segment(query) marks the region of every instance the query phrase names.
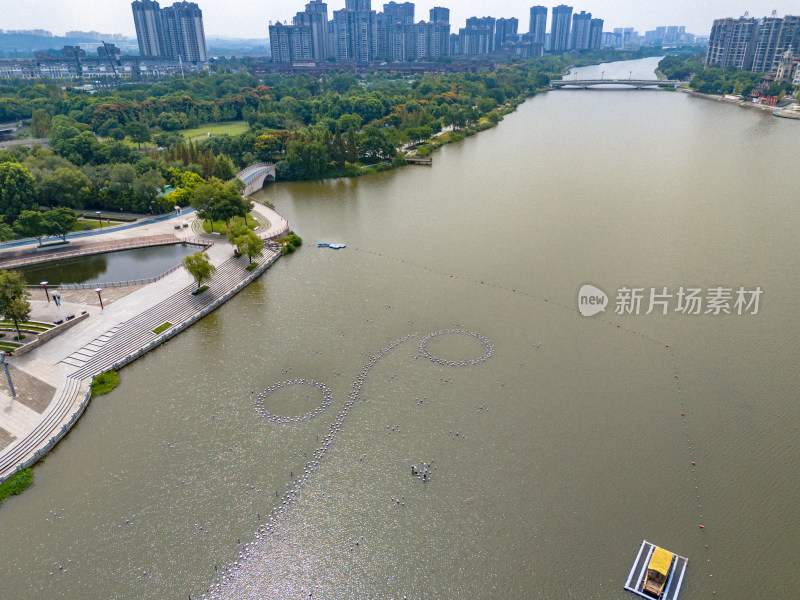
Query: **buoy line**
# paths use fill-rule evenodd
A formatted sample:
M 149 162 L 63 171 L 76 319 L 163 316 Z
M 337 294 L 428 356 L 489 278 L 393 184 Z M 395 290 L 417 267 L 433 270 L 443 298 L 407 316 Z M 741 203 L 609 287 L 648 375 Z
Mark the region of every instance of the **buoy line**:
M 328 387 L 321 383 L 313 380 L 299 379 L 295 379 L 275 384 L 274 384 L 258 394 L 255 403 L 256 414 L 269 422 L 277 425 L 294 424 L 300 423 L 311 419 L 317 416 L 330 407 L 333 397 L 332 391 Z M 274 414 L 266 410 L 265 405 L 266 399 L 272 394 L 281 389 L 298 385 L 308 386 L 322 390 L 323 400 L 321 405 L 312 411 L 302 415 L 292 417 L 288 417 Z
M 422 356 L 433 362 L 441 365 L 457 367 L 472 366 L 484 362 L 494 354 L 494 346 L 491 341 L 481 334 L 461 329 L 447 329 L 430 333 L 422 338 L 419 343 L 419 351 Z M 480 341 L 484 347 L 484 352 L 482 356 L 474 359 L 465 359 L 458 361 L 451 361 L 436 356 L 427 351 L 427 343 L 432 339 L 446 334 L 460 334 L 473 337 Z
M 291 481 L 286 492 L 279 499 L 279 504 L 270 511 L 265 523 L 261 525 L 255 533 L 255 541 L 243 544 L 238 559 L 220 571 L 215 568 L 216 573 L 215 580 L 201 598 L 216 598 L 224 583 L 233 581 L 235 573 L 242 568 L 244 561 L 252 557 L 256 545 L 262 540 L 274 535 L 279 520 L 288 510 L 309 479 L 319 466 L 358 398 L 370 372 L 383 356 L 410 339 L 419 336 L 414 332 L 392 342 L 371 357 L 361 370 L 352 386 L 352 390 L 337 417 L 329 427 L 329 432 L 321 441 L 321 445 L 313 453 L 313 459 L 306 464 L 302 474 Z M 256 411 L 259 416 L 266 418 L 272 422 L 281 423 L 288 418 L 288 423 L 295 423 L 312 418 L 331 404 L 334 395 L 324 384 L 312 380 L 298 379 L 274 384 L 258 395 L 256 402 Z M 455 366 L 472 366 L 485 361 L 493 354 L 494 346 L 485 336 L 477 333 L 459 329 L 435 331 L 425 336 L 419 346 L 420 354 L 436 363 Z M 263 403 L 270 394 L 278 390 L 291 385 L 305 385 L 315 387 L 323 391 L 323 405 L 301 417 L 284 417 L 270 414 L 264 408 Z M 451 333 L 470 335 L 483 342 L 485 350 L 484 355 L 475 359 L 456 362 L 443 360 L 428 353 L 425 349 L 425 343 L 434 337 Z

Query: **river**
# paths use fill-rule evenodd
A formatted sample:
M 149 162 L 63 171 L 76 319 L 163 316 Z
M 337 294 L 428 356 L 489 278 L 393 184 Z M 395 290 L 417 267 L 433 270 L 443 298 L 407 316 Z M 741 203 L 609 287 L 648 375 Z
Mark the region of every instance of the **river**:
M 35 486 L 0 507 L 2 595 L 20 598 L 196 598 L 223 579 L 215 598 L 634 598 L 621 589 L 643 538 L 689 558 L 681 598 L 794 598 L 800 495 L 796 359 L 800 352 L 796 311 L 800 172 L 793 164 L 800 123 L 674 92 L 614 90 L 563 91 L 535 96 L 493 129 L 436 152 L 433 167 L 412 167 L 351 180 L 272 185 L 260 194 L 283 212 L 307 244 L 209 317 L 124 370 L 120 388 L 94 402 L 72 432 L 35 470 Z M 673 296 L 667 313 L 615 315 L 616 292 L 625 286 L 676 294 L 682 288 L 763 290 L 757 314 L 680 314 Z M 579 77 L 651 77 L 657 58 L 579 69 Z M 611 297 L 606 312 L 590 319 L 578 314 L 578 289 L 592 283 Z M 322 447 L 326 453 L 277 518 L 269 535 L 255 536 Z M 256 399 L 270 385 L 300 378 L 321 382 L 334 394 L 329 408 L 315 386 L 286 385 Z M 264 411 L 283 416 L 314 414 L 313 418 L 282 425 L 264 418 Z M 425 463 L 432 465 L 428 482 L 410 474 Z M 318 241 L 347 243 L 343 251 L 316 248 Z M 460 365 L 433 363 L 419 352 L 420 341 L 429 354 Z M 342 423 L 327 446 L 322 446 L 335 419 Z

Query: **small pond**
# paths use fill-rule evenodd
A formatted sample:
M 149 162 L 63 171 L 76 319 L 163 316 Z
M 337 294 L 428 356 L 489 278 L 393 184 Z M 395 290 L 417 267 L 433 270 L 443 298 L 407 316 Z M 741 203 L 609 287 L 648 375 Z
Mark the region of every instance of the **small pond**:
M 168 245 L 142 248 L 115 252 L 78 257 L 64 260 L 33 265 L 19 269 L 23 274 L 28 284 L 35 285 L 45 280 L 52 285 L 72 283 L 95 283 L 145 279 L 158 276 L 179 264 L 185 255 L 198 251 L 201 247 L 185 244 Z

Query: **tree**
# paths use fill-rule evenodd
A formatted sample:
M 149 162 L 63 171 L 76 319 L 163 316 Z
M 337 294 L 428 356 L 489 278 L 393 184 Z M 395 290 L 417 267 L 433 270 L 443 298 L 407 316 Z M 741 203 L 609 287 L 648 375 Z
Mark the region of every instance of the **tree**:
M 50 133 L 52 122 L 52 115 L 44 109 L 36 109 L 32 111 L 31 126 L 34 137 L 39 138 L 47 137 Z
M 183 265 L 197 283 L 199 290 L 203 281 L 208 280 L 216 273 L 216 267 L 211 264 L 208 254 L 202 251 L 198 251 L 185 257 L 182 262 Z
M 332 145 L 330 153 L 332 159 L 336 167 L 340 169 L 344 167 L 346 159 L 345 145 L 340 130 L 337 130 L 332 142 Z
M 136 178 L 133 183 L 133 193 L 140 206 L 148 206 L 157 196 L 159 192 L 166 184 L 165 180 L 159 171 L 151 170 L 143 173 Z
M 7 307 L 4 314 L 5 318 L 13 321 L 17 334 L 17 340 L 21 340 L 22 336 L 19 327 L 19 321 L 25 322 L 30 318 L 31 310 L 31 306 L 27 299 L 20 298 L 15 298 Z M 27 291 L 25 291 L 26 297 L 27 298 Z
M 280 139 L 276 135 L 264 134 L 257 137 L 255 141 L 254 148 L 262 160 L 268 160 L 273 158 L 277 154 L 281 153 L 283 145 Z
M 14 230 L 21 236 L 35 238 L 41 247 L 41 239 L 47 234 L 47 229 L 43 215 L 37 210 L 24 210 L 19 216 L 14 225 Z
M 261 256 L 264 246 L 264 242 L 256 233 L 252 231 L 244 224 L 238 224 L 228 228 L 228 237 L 230 242 L 235 246 L 240 254 L 247 255 L 251 265 L 253 257 Z
M 368 126 L 360 136 L 359 145 L 360 151 L 363 156 L 377 159 L 380 158 L 391 158 L 396 152 L 396 150 L 389 140 L 385 132 L 373 126 Z
M 297 179 L 302 180 L 318 178 L 326 172 L 330 158 L 327 149 L 322 142 L 312 140 L 308 141 L 296 138 L 290 145 L 285 160 L 279 163 L 288 179 Z
M 25 281 L 23 277 L 19 272 L 2 270 L 0 273 L 0 315 L 7 319 L 14 321 L 18 339 L 22 336 L 18 325 L 19 321 L 26 321 L 30 315 L 29 293 L 25 287 Z
M 3 161 L 0 165 L 0 214 L 3 214 L 8 221 L 14 221 L 22 211 L 35 209 L 38 207 L 36 181 L 28 169 L 17 163 Z
M 13 229 L 7 224 L 0 219 L 0 242 L 4 242 L 12 239 L 15 237 L 15 233 Z
M 197 210 L 198 217 L 204 220 L 210 220 L 212 229 L 215 221 L 227 221 L 236 216 L 245 217 L 252 208 L 252 202 L 242 197 L 240 190 L 236 182 L 223 182 L 213 178 L 210 182 L 199 185 L 193 190 L 189 199 L 191 206 Z
M 223 181 L 227 181 L 235 177 L 237 173 L 237 171 L 231 159 L 225 155 L 220 155 L 217 159 L 215 169 L 213 175 Z
M 120 126 L 116 126 L 109 129 L 107 133 L 109 137 L 116 141 L 121 141 L 125 139 L 126 135 L 125 130 Z
M 151 132 L 148 126 L 142 123 L 134 121 L 127 124 L 126 128 L 126 132 L 133 142 L 138 144 L 139 149 L 141 149 L 141 144 L 149 141 L 152 136 Z
M 46 233 L 51 236 L 57 236 L 61 237 L 62 241 L 66 242 L 66 237 L 73 229 L 78 220 L 78 216 L 71 208 L 63 207 L 59 207 L 44 214 L 43 219 Z
M 41 197 L 50 207 L 59 206 L 82 208 L 91 195 L 91 182 L 83 172 L 75 168 L 62 167 L 44 178 L 40 186 Z
M 355 132 L 352 128 L 348 130 L 347 138 L 345 145 L 345 158 L 347 162 L 353 163 L 357 162 L 358 158 L 358 151 L 355 138 Z

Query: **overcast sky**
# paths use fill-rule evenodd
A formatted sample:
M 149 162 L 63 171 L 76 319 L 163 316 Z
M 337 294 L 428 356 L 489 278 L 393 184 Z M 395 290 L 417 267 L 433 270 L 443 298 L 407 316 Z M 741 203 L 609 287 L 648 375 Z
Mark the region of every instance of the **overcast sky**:
M 608 31 L 616 27 L 633 27 L 641 33 L 661 25 L 685 25 L 690 33 L 708 35 L 714 18 L 740 17 L 747 11 L 754 17 L 768 16 L 776 9 L 778 16 L 800 13 L 798 0 L 582 0 L 568 3 L 577 11 L 584 10 L 605 21 L 604 29 Z M 47 29 L 59 36 L 70 30 L 95 30 L 104 33 L 120 33 L 135 36 L 130 0 L 0 0 L 0 29 Z M 196 0 L 203 12 L 206 37 L 221 36 L 251 38 L 266 38 L 268 21 L 290 21 L 293 15 L 304 8 L 306 0 Z M 517 17 L 520 21 L 520 33 L 528 32 L 530 5 L 541 4 L 550 8 L 556 4 L 537 0 L 421 0 L 416 2 L 416 20 L 427 20 L 429 9 L 434 6 L 443 6 L 451 9 L 451 23 L 455 32 L 470 16 Z M 329 14 L 344 7 L 344 0 L 327 1 Z M 385 2 L 373 0 L 373 9 L 380 10 Z M 162 7 L 172 4 L 172 0 L 160 1 Z M 550 16 L 548 12 L 548 32 Z

